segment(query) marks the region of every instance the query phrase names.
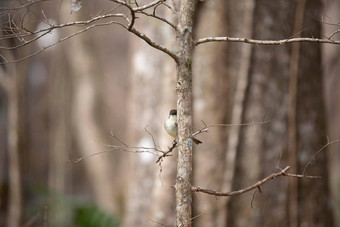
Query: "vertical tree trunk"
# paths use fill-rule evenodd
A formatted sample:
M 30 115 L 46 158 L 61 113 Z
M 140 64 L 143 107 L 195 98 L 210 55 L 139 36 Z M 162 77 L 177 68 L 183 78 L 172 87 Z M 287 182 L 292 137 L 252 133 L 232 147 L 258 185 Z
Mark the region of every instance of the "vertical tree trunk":
M 307 163 L 311 160 L 318 149 L 327 142 L 327 133 L 325 123 L 325 109 L 323 99 L 322 72 L 321 63 L 321 45 L 303 43 L 301 46 L 298 76 L 297 99 L 297 165 L 298 171 L 302 172 Z M 316 161 L 309 168 L 306 174 L 323 176 L 323 180 L 313 181 L 308 181 L 304 180 L 298 182 L 298 226 L 333 226 L 333 218 L 331 212 L 331 207 L 329 204 L 330 199 L 328 185 L 328 171 L 327 152 L 323 152 L 318 156 Z M 304 27 L 309 29 L 301 33 L 304 36 L 321 37 L 321 24 L 312 18 L 322 18 L 322 4 L 320 0 L 314 1 L 308 0 L 306 5 L 304 21 Z
M 243 122 L 248 122 L 259 119 L 274 119 L 272 123 L 266 125 L 247 127 L 242 128 L 241 134 L 242 142 L 238 150 L 236 174 L 234 180 L 234 188 L 241 188 L 273 172 L 279 159 L 281 167 L 290 164 L 287 160 L 289 94 L 288 89 L 290 70 L 291 45 L 276 47 L 253 47 L 252 58 L 250 70 L 250 82 L 246 98 L 246 107 L 243 117 Z M 301 172 L 306 164 L 310 160 L 321 144 L 325 143 L 324 117 L 321 90 L 320 46 L 312 44 L 303 44 L 301 47 L 298 74 L 297 103 L 297 171 Z M 289 222 L 287 192 L 289 179 L 280 179 L 274 183 L 268 184 L 261 187 L 262 194 L 257 191 L 251 204 L 252 193 L 232 198 L 229 207 L 229 225 L 234 226 L 287 226 Z M 311 168 L 309 174 L 320 175 L 326 180 L 318 181 L 300 180 L 298 184 L 298 199 L 297 216 L 298 226 L 331 226 L 332 221 L 327 203 L 328 194 L 327 185 L 327 178 L 325 156 L 324 152 Z M 282 35 L 289 36 L 293 33 L 294 15 L 296 3 L 284 1 L 269 2 L 265 1 L 258 1 L 255 7 L 254 38 L 261 39 L 281 39 Z M 308 1 L 306 11 L 305 22 L 303 27 L 309 29 L 302 36 L 320 37 L 320 27 L 313 17 L 320 9 L 320 1 Z M 284 27 L 279 25 L 283 23 L 280 18 L 286 18 Z
M 99 69 L 95 62 L 95 57 L 91 49 L 91 41 L 85 33 L 70 40 L 70 44 L 67 49 L 67 60 L 69 64 L 74 87 L 74 91 L 72 103 L 72 121 L 74 128 L 73 132 L 82 158 L 94 153 L 102 151 L 104 147 L 100 145 L 98 141 L 102 141 L 102 135 L 106 132 L 101 132 L 99 126 L 97 116 L 97 100 L 100 87 L 98 78 Z M 110 165 L 109 161 L 106 157 L 103 156 L 90 159 L 83 162 L 94 194 L 95 200 L 99 207 L 111 214 L 115 212 L 115 207 L 113 195 L 113 187 L 111 179 Z M 63 4 L 62 14 L 66 19 L 70 9 L 69 4 Z M 81 17 L 80 12 L 73 15 L 76 20 Z M 72 28 L 75 32 L 77 28 Z
M 228 114 L 228 107 L 230 100 L 228 95 L 229 91 L 229 85 L 227 75 L 227 69 L 226 65 L 227 61 L 227 43 L 211 43 L 197 47 L 194 53 L 193 74 L 194 107 L 195 113 L 194 121 L 196 128 L 202 126 L 201 119 L 207 124 L 223 124 Z M 218 190 L 222 190 L 222 185 L 223 171 L 225 167 L 224 162 L 225 153 L 224 144 L 225 138 L 224 134 L 225 128 L 220 127 L 209 130 L 209 134 L 204 134 L 199 138 L 204 142 L 199 145 L 195 151 L 194 162 L 194 185 L 198 185 L 207 188 Z M 223 36 L 227 34 L 225 25 L 226 17 L 225 0 L 217 0 L 215 1 L 205 1 L 201 3 L 198 13 L 195 31 L 197 37 L 216 36 Z M 198 198 L 194 196 L 194 216 L 201 216 L 194 220 L 195 226 L 225 226 L 225 218 L 226 210 L 225 199 L 217 199 L 209 195 L 201 194 Z
M 16 65 L 10 65 L 2 66 L 0 70 L 0 87 L 6 96 L 7 100 L 7 136 L 6 140 L 8 148 L 8 177 L 9 181 L 8 186 L 8 205 L 7 226 L 19 227 L 21 225 L 22 211 L 22 181 L 19 149 L 20 115 L 20 96 L 23 84 L 23 74 L 21 74 L 21 70 L 17 70 Z M 11 59 L 15 58 L 12 53 L 8 53 Z M 6 173 L 5 169 L 2 170 Z
M 177 83 L 176 87 L 177 91 L 178 135 L 178 141 L 179 143 L 178 150 L 177 173 L 175 189 L 176 187 L 176 226 L 191 226 L 192 202 L 191 181 L 192 183 L 192 152 L 193 148 L 192 133 L 192 66 L 193 44 L 192 34 L 193 28 L 193 20 L 195 9 L 195 0 L 182 0 L 180 7 L 179 22 L 178 27 L 179 31 L 178 38 L 178 46 L 177 79 Z
M 8 226 L 15 227 L 19 227 L 21 222 L 22 203 L 21 188 L 20 166 L 19 157 L 19 118 L 19 77 L 15 71 L 16 70 L 11 70 L 10 81 L 9 86 L 7 90 L 8 104 L 8 147 L 9 155 L 8 153 L 9 163 L 9 195 Z
M 340 98 L 340 79 L 339 75 L 340 69 L 340 48 L 335 48 L 331 45 L 322 45 L 322 57 L 323 65 L 322 63 L 324 84 L 324 92 L 326 103 L 327 116 L 328 122 L 327 126 L 329 138 L 332 141 L 340 138 L 340 106 L 339 102 Z M 330 146 L 327 150 L 329 165 L 329 171 L 330 183 L 334 204 L 333 213 L 336 221 L 333 226 L 340 226 L 340 164 L 340 143 L 337 143 Z M 340 1 L 335 0 L 329 1 L 323 5 L 323 15 L 327 15 L 332 22 L 340 21 Z M 323 27 L 322 34 L 331 35 L 335 30 L 335 26 L 330 24 L 322 23 Z M 339 40 L 340 34 L 338 33 L 332 38 Z
M 50 131 L 49 135 L 48 184 L 49 192 L 51 192 L 51 197 L 48 208 L 48 220 L 49 226 L 63 226 L 68 225 L 67 220 L 69 220 L 71 211 L 66 208 L 70 208 L 63 199 L 59 200 L 55 200 L 54 194 L 62 196 L 66 194 L 67 186 L 70 182 L 69 179 L 71 179 L 70 172 L 70 165 L 65 165 L 65 161 L 69 157 L 68 153 L 71 149 L 71 137 L 68 132 L 71 132 L 71 112 L 70 114 L 71 105 L 70 101 L 71 97 L 71 86 L 69 82 L 69 67 L 60 67 L 60 63 L 64 53 L 63 49 L 58 49 L 51 60 L 52 64 L 51 69 L 49 73 L 51 77 L 48 91 L 49 101 Z
M 82 39 L 73 40 L 73 44 L 70 50 L 72 54 L 70 59 L 69 59 L 72 65 L 75 84 L 75 92 L 73 100 L 74 104 L 73 116 L 73 120 L 75 127 L 75 134 L 79 148 L 82 157 L 101 151 L 105 148 L 95 141 L 101 141 L 101 133 L 96 122 L 95 115 L 95 107 L 96 91 L 94 78 L 96 73 L 94 64 L 92 61 L 90 52 L 85 46 Z M 84 162 L 88 176 L 91 181 L 91 185 L 93 189 L 97 204 L 109 213 L 114 213 L 113 195 L 110 177 L 109 164 L 108 159 L 104 157 L 97 157 Z
M 176 220 L 175 205 L 175 194 L 172 186 L 175 185 L 176 173 L 176 160 L 177 156 L 174 149 L 172 156 L 165 158 L 161 164 L 161 173 L 159 168 L 156 168 L 154 175 L 154 180 L 155 182 L 152 194 L 151 219 L 166 226 L 173 226 Z M 159 126 L 160 129 L 159 146 L 164 149 L 172 145 L 173 138 L 167 134 L 163 128 L 163 124 L 168 116 L 170 110 L 175 108 L 176 104 L 176 92 L 175 88 L 176 84 L 176 67 L 173 59 L 163 56 L 164 60 L 162 64 L 162 68 L 160 72 L 162 85 L 161 93 L 162 99 L 160 105 L 159 115 L 162 117 L 162 121 Z M 169 37 L 175 37 L 175 33 L 172 27 L 165 25 L 157 27 L 163 35 L 167 47 L 174 50 L 175 40 L 170 40 Z M 175 23 L 175 15 L 169 10 L 167 10 L 164 16 L 174 23 Z
M 164 145 L 159 143 L 161 132 L 164 132 L 163 125 L 169 111 L 162 112 L 163 104 L 167 104 L 169 109 L 169 101 L 164 103 L 165 98 L 171 97 L 171 92 L 165 95 L 162 86 L 166 79 L 170 75 L 164 75 L 166 64 L 166 56 L 162 53 L 149 47 L 142 41 L 135 37 L 131 37 L 130 44 L 131 71 L 129 81 L 129 104 L 128 108 L 129 116 L 128 136 L 129 144 L 141 147 L 154 147 L 152 137 L 144 130 L 145 126 L 149 132 L 153 135 L 157 146 Z M 131 154 L 129 157 L 129 177 L 126 206 L 126 211 L 124 221 L 124 226 L 151 226 L 157 223 L 164 223 L 165 216 L 171 209 L 171 204 L 165 204 L 170 199 L 162 200 L 162 194 L 158 190 L 167 190 L 166 187 L 159 186 L 159 167 L 155 164 L 156 157 L 146 152 L 138 154 Z M 138 29 L 150 36 L 159 43 L 167 42 L 167 32 L 162 26 L 158 26 L 152 18 L 144 16 L 138 24 Z M 163 206 L 170 206 L 166 210 Z M 162 206 L 161 210 L 155 209 Z M 170 170 L 166 168 L 165 173 Z M 154 204 L 157 202 L 161 204 Z M 155 181 L 157 182 L 154 187 Z
M 245 103 L 247 88 L 249 85 L 249 74 L 252 47 L 251 45 L 237 44 L 230 44 L 228 47 L 228 72 L 230 83 L 230 98 L 232 102 L 229 109 L 230 119 L 227 123 L 236 125 L 244 123 L 242 117 L 245 110 Z M 229 35 L 235 37 L 251 37 L 253 28 L 253 22 L 254 0 L 241 1 L 235 0 L 229 0 L 227 6 L 228 21 L 227 26 Z M 237 152 L 242 142 L 241 135 L 242 127 L 239 126 L 226 128 L 228 135 L 228 141 L 226 147 L 227 153 L 225 157 L 225 167 L 223 177 L 223 191 L 231 191 L 235 175 L 235 171 Z M 229 213 L 225 212 L 225 216 L 224 221 L 227 222 Z M 226 199 L 226 207 L 230 201 L 230 197 Z

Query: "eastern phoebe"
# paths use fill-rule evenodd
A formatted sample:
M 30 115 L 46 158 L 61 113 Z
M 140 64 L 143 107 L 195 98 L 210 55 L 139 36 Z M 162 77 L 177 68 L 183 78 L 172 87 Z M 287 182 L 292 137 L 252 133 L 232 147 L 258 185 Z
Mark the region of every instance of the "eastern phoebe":
M 175 138 L 177 138 L 178 125 L 177 120 L 177 110 L 175 109 L 171 110 L 170 111 L 169 116 L 164 125 L 165 129 L 169 135 L 170 135 Z M 192 137 L 192 140 L 197 144 L 203 143 L 201 141 L 197 139 Z

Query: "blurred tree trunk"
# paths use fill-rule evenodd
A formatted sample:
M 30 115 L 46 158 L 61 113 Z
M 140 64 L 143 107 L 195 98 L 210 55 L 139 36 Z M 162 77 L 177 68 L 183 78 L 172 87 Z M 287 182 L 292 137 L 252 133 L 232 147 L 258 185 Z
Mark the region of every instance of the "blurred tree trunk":
M 8 172 L 8 199 L 6 199 L 7 204 L 1 201 L 0 202 L 1 205 L 7 205 L 7 226 L 16 227 L 21 226 L 22 216 L 22 181 L 20 157 L 20 141 L 21 143 L 20 132 L 23 127 L 21 119 L 22 94 L 24 85 L 24 74 L 22 70 L 25 68 L 25 64 L 19 64 L 17 65 L 12 64 L 0 66 L 0 87 L 7 101 L 7 114 L 7 127 L 6 131 L 7 135 L 6 139 L 8 156 L 8 170 L 2 169 L 4 173 Z M 8 60 L 13 60 L 15 57 L 12 52 L 7 52 Z M 22 68 L 17 68 L 17 66 L 21 66 Z M 2 223 L 6 223 L 5 219 Z M 4 42 L 8 42 L 6 39 Z M 1 182 L 2 185 L 5 182 Z
M 250 71 L 249 73 L 250 79 L 246 100 L 246 106 L 243 118 L 243 123 L 265 118 L 274 119 L 271 124 L 241 128 L 241 142 L 236 159 L 237 166 L 234 181 L 234 189 L 242 188 L 272 173 L 282 152 L 281 167 L 291 164 L 286 162 L 287 154 L 288 128 L 287 124 L 288 110 L 288 87 L 290 71 L 290 56 L 291 46 L 286 45 L 279 47 L 253 47 Z M 296 114 L 297 130 L 297 171 L 301 173 L 304 167 L 321 145 L 326 143 L 325 119 L 322 98 L 320 45 L 302 44 L 300 52 L 300 61 L 296 62 L 298 70 L 297 107 Z M 262 194 L 257 193 L 251 207 L 252 192 L 242 196 L 232 198 L 229 207 L 229 226 L 288 226 L 289 217 L 287 210 L 288 204 L 288 185 L 289 179 L 281 179 L 261 187 Z M 325 153 L 321 153 L 317 161 L 310 168 L 308 174 L 320 175 L 325 179 L 314 181 L 302 179 L 298 182 L 297 219 L 299 226 L 332 226 L 332 220 L 328 204 L 327 174 L 326 170 L 327 166 Z M 261 39 L 280 39 L 291 35 L 293 31 L 294 19 L 294 10 L 296 6 L 295 2 L 279 1 L 272 2 L 264 1 L 258 1 L 255 6 L 254 17 L 254 38 Z M 303 27 L 308 29 L 302 36 L 309 36 L 320 37 L 320 26 L 312 15 L 319 15 L 321 7 L 320 1 L 308 1 L 305 10 L 305 21 Z M 286 28 L 281 24 L 284 17 Z
M 66 50 L 67 62 L 69 62 L 74 92 L 72 103 L 72 121 L 74 128 L 74 137 L 80 152 L 81 158 L 97 152 L 103 151 L 104 147 L 99 144 L 102 139 L 102 135 L 106 132 L 101 132 L 98 123 L 98 108 L 97 103 L 99 102 L 98 98 L 98 94 L 100 90 L 100 77 L 98 67 L 95 63 L 95 57 L 91 48 L 91 41 L 88 34 L 82 34 L 70 40 Z M 96 203 L 108 213 L 113 214 L 116 208 L 115 207 L 113 195 L 113 187 L 111 179 L 110 163 L 108 158 L 104 155 L 90 159 L 82 162 L 86 168 L 88 180 L 89 180 L 93 191 Z M 68 16 L 70 11 L 70 4 L 63 4 L 63 9 L 60 15 Z M 82 10 L 74 14 L 75 21 L 80 19 Z M 72 27 L 73 31 L 76 32 L 78 28 Z
M 156 168 L 154 175 L 154 180 L 155 182 L 152 193 L 151 214 L 151 219 L 158 223 L 168 226 L 173 226 L 175 222 L 175 191 L 172 186 L 175 184 L 176 174 L 176 163 L 177 155 L 175 150 L 170 157 L 165 158 L 161 165 L 162 170 Z M 161 93 L 162 99 L 160 105 L 160 109 L 159 113 L 160 117 L 160 125 L 158 126 L 160 131 L 159 144 L 161 148 L 165 149 L 173 144 L 173 138 L 167 134 L 163 128 L 164 123 L 168 116 L 170 110 L 175 108 L 176 104 L 176 97 L 175 93 L 176 81 L 176 67 L 173 59 L 163 56 L 164 59 L 160 73 L 161 77 Z M 161 29 L 164 41 L 171 50 L 175 45 L 175 40 L 170 40 L 169 37 L 175 37 L 175 33 L 173 28 L 164 24 Z M 163 14 L 167 18 L 174 24 L 176 24 L 175 15 L 170 10 L 166 10 Z M 179 1 L 175 1 L 174 4 Z
M 335 48 L 330 45 L 322 45 L 324 84 L 324 91 L 327 109 L 328 129 L 329 140 L 332 141 L 340 138 L 340 102 L 339 104 L 340 96 L 340 79 L 339 75 L 340 69 L 340 48 Z M 336 222 L 334 226 L 340 226 L 340 164 L 340 143 L 337 143 L 330 146 L 327 152 L 329 155 L 329 168 L 331 187 L 334 204 L 334 213 L 336 218 Z M 340 1 L 335 0 L 329 1 L 324 5 L 324 10 L 323 15 L 327 15 L 328 17 L 327 21 L 331 22 L 331 23 L 340 21 Z M 327 36 L 333 33 L 338 27 L 329 24 L 323 23 L 323 34 Z M 333 39 L 340 39 L 340 34 L 334 34 Z
M 7 225 L 13 227 L 18 227 L 21 225 L 22 207 L 22 188 L 19 155 L 19 133 L 20 129 L 19 116 L 19 105 L 20 89 L 22 84 L 21 81 L 22 77 L 18 71 L 14 67 L 14 65 L 6 67 L 6 72 L 3 68 L 1 71 L 3 81 L 7 81 L 4 85 L 5 90 L 7 97 L 8 110 L 7 113 L 8 119 L 7 128 L 8 136 L 7 140 L 8 144 L 8 161 L 9 187 L 8 210 L 8 214 Z
M 70 114 L 71 106 L 70 100 L 71 98 L 71 86 L 69 78 L 70 73 L 68 69 L 70 67 L 60 67 L 64 58 L 64 52 L 62 48 L 59 48 L 51 59 L 51 64 L 52 62 L 50 73 L 51 77 L 48 91 L 49 93 L 49 109 L 50 121 L 49 148 L 48 185 L 51 197 L 49 205 L 49 226 L 64 226 L 68 225 L 67 220 L 70 220 L 70 216 L 67 216 L 72 212 L 66 208 L 70 207 L 63 203 L 66 201 L 62 199 L 57 200 L 53 195 L 56 195 L 57 197 L 66 195 L 66 185 L 71 182 L 67 180 L 71 178 L 69 174 L 70 167 L 65 162 L 69 156 L 68 154 L 71 150 L 71 138 L 69 132 L 71 132 L 71 112 Z
M 312 44 L 302 43 L 300 52 L 301 56 L 299 64 L 298 78 L 297 115 L 297 138 L 298 143 L 297 152 L 297 167 L 299 172 L 302 172 L 307 163 L 311 160 L 317 150 L 327 142 L 327 134 L 325 122 L 326 117 L 323 99 L 323 90 L 321 60 L 321 46 Z M 308 170 L 306 173 L 313 175 L 321 175 L 324 180 L 314 181 L 298 181 L 298 217 L 299 225 L 318 226 L 333 226 L 332 208 L 330 205 L 330 198 L 328 184 L 328 169 L 327 152 L 323 152 Z M 305 12 L 304 27 L 309 28 L 301 34 L 303 36 L 322 37 L 321 32 L 321 25 L 317 20 L 313 20 L 314 17 L 322 18 L 322 5 L 321 1 L 307 1 Z
M 249 87 L 249 74 L 252 45 L 247 45 L 237 43 L 228 45 L 228 69 L 227 67 L 230 83 L 230 91 L 229 95 L 232 103 L 230 105 L 229 112 L 225 113 L 230 115 L 227 122 L 235 125 L 244 123 L 242 118 L 245 108 L 245 101 L 248 85 Z M 228 35 L 235 37 L 251 37 L 253 28 L 253 14 L 255 2 L 252 0 L 243 1 L 231 0 L 227 2 L 227 21 Z M 225 166 L 223 177 L 223 191 L 231 191 L 235 174 L 236 158 L 239 147 L 242 142 L 241 139 L 241 131 L 242 127 L 234 126 L 234 127 L 225 128 L 228 133 L 228 140 L 226 146 Z M 223 223 L 228 221 L 228 212 L 225 212 L 223 218 Z M 223 205 L 227 207 L 231 197 L 228 197 Z M 225 226 L 225 224 L 219 226 Z
M 197 47 L 194 54 L 193 73 L 194 109 L 194 122 L 196 128 L 203 126 L 201 119 L 207 124 L 217 124 L 224 123 L 227 113 L 230 100 L 228 95 L 229 87 L 226 64 L 227 60 L 227 43 L 211 43 Z M 199 139 L 204 142 L 196 147 L 194 154 L 194 185 L 217 190 L 221 190 L 222 185 L 223 171 L 225 167 L 224 159 L 225 155 L 224 142 L 225 141 L 224 134 L 225 128 L 219 127 L 210 129 L 208 134 L 201 135 Z M 226 18 L 226 13 L 223 0 L 207 1 L 202 2 L 197 15 L 196 34 L 197 37 L 215 36 L 222 36 L 226 34 L 226 28 L 225 24 Z M 225 226 L 225 221 L 224 217 L 226 212 L 225 200 L 216 198 L 209 195 L 201 194 L 197 197 L 194 196 L 195 212 L 194 216 L 202 215 L 194 221 L 196 226 Z
M 173 99 L 168 97 L 175 96 L 174 91 L 170 94 L 166 94 L 162 91 L 163 85 L 169 76 L 169 72 L 164 75 L 165 71 L 164 68 L 169 66 L 164 54 L 147 46 L 144 42 L 133 36 L 130 41 L 131 69 L 129 83 L 129 110 L 128 112 L 129 118 L 128 138 L 130 146 L 149 147 L 154 147 L 152 137 L 144 130 L 145 126 L 149 132 L 153 135 L 157 146 L 164 145 L 164 135 L 160 132 L 164 132 L 163 125 L 168 115 L 168 110 L 163 113 L 164 105 L 169 106 Z M 161 207 L 161 204 L 154 204 L 161 201 L 158 197 L 164 195 L 159 193 L 159 186 L 157 182 L 153 193 L 150 193 L 153 189 L 155 181 L 159 181 L 159 177 L 155 178 L 155 174 L 158 175 L 160 170 L 157 164 L 155 164 L 156 158 L 151 154 L 144 152 L 140 154 L 130 154 L 128 167 L 129 175 L 126 211 L 124 219 L 124 226 L 151 226 L 158 222 L 166 221 L 164 215 L 168 215 L 167 207 Z M 166 34 L 167 30 L 157 24 L 153 18 L 143 17 L 138 24 L 138 29 L 147 35 L 151 35 L 153 39 L 160 43 L 166 42 Z M 162 209 L 155 211 L 151 204 Z M 166 169 L 166 175 L 171 174 L 171 169 L 169 173 Z M 171 203 L 166 205 L 171 209 Z M 169 202 L 169 197 L 164 199 Z M 162 102 L 166 99 L 166 103 Z
M 96 71 L 94 63 L 94 59 L 91 59 L 91 52 L 86 45 L 84 38 L 79 36 L 77 40 L 74 40 L 71 46 L 69 58 L 71 64 L 74 83 L 75 87 L 74 88 L 75 92 L 73 102 L 73 120 L 75 127 L 75 136 L 81 155 L 86 156 L 103 150 L 104 148 L 97 141 L 101 141 L 101 133 L 96 122 L 95 114 L 96 106 L 96 90 L 100 88 L 96 84 Z M 92 158 L 92 160 L 86 160 L 84 163 L 88 174 L 88 178 L 91 182 L 97 203 L 108 212 L 112 214 L 115 210 L 114 205 L 113 193 L 112 192 L 113 188 L 110 177 L 109 161 L 105 156 L 101 157 Z

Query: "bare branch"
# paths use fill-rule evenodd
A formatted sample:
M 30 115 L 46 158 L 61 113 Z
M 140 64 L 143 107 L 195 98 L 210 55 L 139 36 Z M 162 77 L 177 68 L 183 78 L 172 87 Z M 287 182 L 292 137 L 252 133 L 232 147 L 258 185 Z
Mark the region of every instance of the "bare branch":
M 234 196 L 242 194 L 258 188 L 262 185 L 278 177 L 282 176 L 286 176 L 300 178 L 305 178 L 318 179 L 322 177 L 316 176 L 309 176 L 293 174 L 287 173 L 287 172 L 290 167 L 291 166 L 288 166 L 276 173 L 274 173 L 265 178 L 250 186 L 246 188 L 235 191 L 227 192 L 219 192 L 212 190 L 208 189 L 204 189 L 199 187 L 192 186 L 192 191 L 196 192 L 200 192 L 216 196 L 225 196 L 223 197 L 230 196 Z
M 67 27 L 79 25 L 88 25 L 96 22 L 103 19 L 115 17 L 120 17 L 125 19 L 128 23 L 128 25 L 125 25 L 117 21 L 112 21 L 98 24 L 94 24 L 61 39 L 57 42 L 47 46 L 23 58 L 12 61 L 6 61 L 2 64 L 18 62 L 29 58 L 36 55 L 53 46 L 76 35 L 98 26 L 100 26 L 112 24 L 116 24 L 120 25 L 139 37 L 149 44 L 151 46 L 167 54 L 171 57 L 177 62 L 177 55 L 166 48 L 150 39 L 149 37 L 132 27 L 135 19 L 134 13 L 131 20 L 124 14 L 106 14 L 98 16 L 86 21 L 78 21 L 55 25 L 50 25 L 50 27 L 31 32 L 27 32 L 20 34 L 13 33 L 20 41 L 20 37 L 30 36 L 35 34 L 39 34 L 38 36 L 27 41 L 22 41 L 25 43 L 12 47 L 0 46 L 0 49 L 5 49 L 9 50 L 17 48 L 22 47 L 29 44 L 46 35 L 53 30 L 62 28 Z M 130 10 L 133 14 L 132 8 L 124 2 L 124 6 L 127 6 Z M 115 1 L 116 2 L 121 3 L 121 1 Z M 12 38 L 13 36 L 7 37 Z
M 158 44 L 150 39 L 149 37 L 135 29 L 136 28 L 131 28 L 130 32 L 131 32 L 142 39 L 151 46 L 167 54 L 175 60 L 175 62 L 178 62 L 178 59 L 177 55 L 168 49 L 159 44 Z
M 14 46 L 10 47 L 2 46 L 0 46 L 0 49 L 7 50 L 11 50 L 19 48 L 27 45 L 33 42 L 46 35 L 50 33 L 52 31 L 46 31 L 41 34 L 32 39 L 27 41 L 23 40 L 22 40 L 24 43 Z M 17 38 L 20 40 L 20 39 L 18 36 Z
M 153 135 L 152 133 L 148 131 L 148 128 L 147 130 L 148 124 L 144 129 L 151 137 L 153 142 L 154 148 L 157 149 L 157 145 Z
M 73 163 L 77 163 L 84 160 L 101 154 L 116 151 L 122 151 L 132 153 L 149 153 L 153 155 L 158 156 L 159 154 L 165 152 L 154 148 L 142 147 L 130 147 L 123 145 L 125 146 L 120 146 L 105 144 L 101 144 L 103 145 L 110 148 L 111 149 L 109 149 L 91 154 L 74 160 L 70 157 L 70 161 Z
M 315 38 L 294 38 L 279 40 L 258 40 L 245 38 L 225 37 L 208 37 L 199 39 L 195 42 L 195 46 L 196 46 L 200 44 L 211 42 L 238 42 L 251 44 L 260 45 L 281 45 L 289 43 L 298 42 L 304 42 L 319 43 L 336 44 L 340 44 L 340 40 L 321 39 Z
M 92 25 L 85 28 L 70 35 L 58 40 L 58 41 L 47 46 L 33 53 L 22 58 L 11 61 L 7 61 L 3 56 L 0 56 L 1 57 L 4 59 L 4 62 L 1 62 L 0 65 L 14 63 L 22 61 L 34 56 L 35 56 L 49 48 L 50 48 L 62 42 L 75 36 L 93 28 L 99 26 L 103 26 L 111 24 L 116 24 L 126 28 L 126 25 L 116 21 L 109 21 L 109 22 L 97 24 Z
M 338 29 L 332 33 L 328 38 L 329 39 L 330 39 L 336 34 L 340 33 L 340 29 Z
M 14 10 L 18 10 L 26 8 L 31 6 L 37 3 L 51 1 L 53 0 L 35 0 L 37 1 L 33 1 L 29 3 L 21 5 L 22 6 L 14 7 L 0 7 L 0 10 L 9 11 Z
M 255 199 L 255 196 L 258 191 L 261 193 L 260 187 L 258 187 L 258 189 L 254 191 L 253 196 L 252 194 L 252 199 L 250 204 L 251 206 L 252 209 L 253 207 L 253 203 Z
M 143 12 L 138 12 L 140 13 L 147 16 L 152 17 L 161 21 L 167 24 L 176 30 L 177 30 L 177 26 L 173 24 L 169 21 L 164 18 L 158 16 L 154 13 L 152 14 L 142 11 Z
M 92 157 L 95 156 L 105 153 L 111 152 L 113 150 L 106 150 L 104 151 L 98 152 L 84 157 L 76 159 L 77 160 L 73 160 L 69 154 L 69 157 L 71 162 L 73 163 L 77 163 L 81 161 Z
M 23 27 L 21 28 L 25 30 L 25 32 L 17 34 L 18 33 L 14 32 L 12 33 L 14 34 L 6 37 L 1 40 L 15 37 L 25 43 L 14 47 L 7 47 L 1 46 L 0 49 L 5 49 L 10 50 L 12 49 L 21 47 L 33 42 L 34 41 L 40 38 L 53 30 L 73 26 L 83 26 L 92 24 L 104 19 L 111 18 L 123 18 L 129 23 L 130 21 L 126 15 L 124 14 L 120 14 L 116 13 L 118 14 L 107 14 L 94 17 L 88 20 L 82 21 L 78 21 L 61 24 L 54 25 L 49 23 L 49 27 L 41 29 L 34 31 L 29 31 Z M 25 41 L 27 40 L 19 39 L 21 38 L 30 36 L 38 34 L 40 34 L 38 36 L 30 40 Z M 104 25 L 107 23 L 102 23 L 100 24 L 95 24 L 88 28 L 92 28 L 96 26 L 100 26 Z M 16 29 L 19 30 L 18 26 Z M 10 29 L 12 32 L 12 27 Z M 112 23 L 108 23 L 107 24 L 111 24 Z M 121 22 L 116 22 L 119 23 Z
M 150 3 L 140 7 L 133 8 L 133 11 L 136 12 L 145 10 L 154 6 L 156 6 L 164 2 L 166 0 L 158 0 L 154 1 Z
M 175 147 L 177 147 L 178 144 L 176 140 L 174 140 L 172 145 L 169 149 L 168 151 L 162 153 L 164 154 L 162 155 L 157 159 L 156 163 L 161 163 L 164 158 L 171 155 L 168 154 L 171 153 Z
M 318 154 L 324 150 L 324 149 L 330 145 L 332 145 L 332 144 L 340 142 L 340 139 L 335 140 L 330 142 L 328 138 L 327 139 L 327 143 L 323 146 L 321 147 L 319 151 L 315 153 L 313 157 L 307 164 L 304 169 L 303 174 L 304 176 L 306 172 L 308 167 L 315 161 L 317 155 L 320 155 Z
M 113 129 L 111 129 L 110 135 L 114 138 L 121 143 L 126 147 L 128 147 L 128 145 L 120 139 L 113 134 Z
M 135 22 L 136 17 L 135 16 L 135 12 L 133 8 L 127 3 L 123 1 L 119 0 L 112 0 L 112 1 L 122 5 L 126 7 L 127 7 L 131 14 L 131 21 L 130 19 L 126 19 L 130 22 L 129 23 L 127 27 L 128 30 L 130 31 L 132 28 Z

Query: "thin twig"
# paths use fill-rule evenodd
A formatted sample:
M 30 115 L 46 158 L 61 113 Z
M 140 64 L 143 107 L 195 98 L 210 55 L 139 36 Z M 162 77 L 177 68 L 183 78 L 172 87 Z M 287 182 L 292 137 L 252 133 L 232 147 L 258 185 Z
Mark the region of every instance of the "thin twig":
M 338 29 L 332 33 L 328 38 L 329 39 L 331 39 L 335 34 L 340 33 L 340 29 Z
M 135 12 L 143 11 L 154 6 L 156 6 L 164 1 L 165 0 L 158 0 L 154 1 L 150 3 L 143 6 L 138 7 L 134 8 L 133 9 L 134 13 Z
M 18 10 L 26 8 L 40 2 L 44 2 L 51 1 L 53 0 L 35 0 L 37 1 L 33 1 L 29 3 L 21 5 L 22 6 L 14 7 L 0 7 L 0 10 L 8 10 L 6 11 Z
M 153 142 L 154 148 L 157 149 L 157 145 L 155 141 L 154 136 L 147 130 L 148 124 L 144 129 L 151 137 Z
M 170 156 L 169 153 L 171 153 L 173 150 L 178 144 L 176 140 L 174 140 L 172 145 L 169 149 L 169 150 L 163 153 L 163 155 L 162 155 L 157 159 L 156 163 L 162 162 L 162 161 L 165 157 Z
M 161 21 L 167 24 L 177 31 L 177 26 L 171 23 L 171 22 L 164 18 L 160 17 L 155 14 L 151 14 L 143 11 L 137 13 L 140 13 L 147 16 L 152 17 Z
M 251 206 L 252 209 L 253 207 L 253 203 L 255 199 L 255 197 L 256 193 L 260 190 L 255 190 L 252 196 L 252 199 L 250 204 Z
M 130 31 L 134 25 L 136 17 L 135 16 L 135 12 L 133 8 L 127 3 L 123 1 L 119 0 L 112 0 L 112 1 L 125 6 L 126 7 L 127 7 L 131 14 L 131 19 L 132 20 L 128 19 L 129 23 L 127 27 L 127 30 Z
M 113 134 L 113 129 L 111 129 L 110 135 L 125 146 L 126 147 L 128 147 L 128 145 L 116 136 Z
M 168 226 L 164 224 L 153 220 L 150 218 L 148 218 L 148 222 L 149 221 L 153 223 L 158 225 L 167 227 Z
M 332 145 L 332 144 L 340 142 L 340 139 L 335 140 L 330 142 L 327 136 L 327 143 L 319 149 L 320 150 L 316 152 L 313 157 L 307 164 L 304 169 L 303 174 L 304 176 L 306 172 L 308 167 L 315 161 L 317 155 L 320 155 L 318 154 L 324 150 L 324 149 L 330 145 Z

